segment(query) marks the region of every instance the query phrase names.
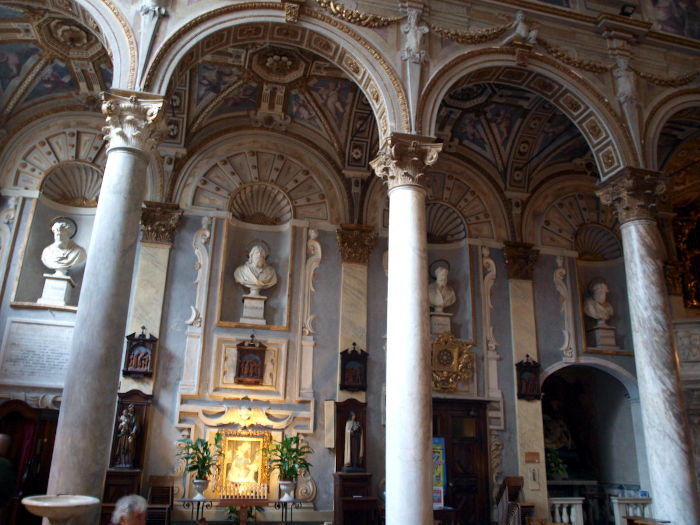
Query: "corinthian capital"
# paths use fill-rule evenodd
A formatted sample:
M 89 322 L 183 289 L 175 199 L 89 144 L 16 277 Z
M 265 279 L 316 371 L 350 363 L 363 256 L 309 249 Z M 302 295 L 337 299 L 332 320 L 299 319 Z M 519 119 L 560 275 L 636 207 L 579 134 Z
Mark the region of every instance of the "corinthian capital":
M 607 206 L 614 205 L 620 224 L 636 220 L 653 218 L 652 208 L 656 206 L 658 198 L 666 191 L 665 181 L 658 172 L 636 168 L 625 168 L 609 179 L 601 184 L 601 189 L 595 192 L 602 204 Z
M 370 164 L 375 173 L 387 183 L 390 190 L 396 187 L 406 185 L 417 185 L 421 183 L 417 180 L 423 176 L 425 169 L 436 162 L 438 155 L 442 148 L 442 144 L 434 142 L 434 138 L 394 132 L 387 138 L 375 159 Z
M 347 263 L 353 263 L 368 264 L 370 253 L 376 242 L 377 237 L 377 233 L 373 231 L 371 226 L 356 224 L 343 224 L 340 229 L 336 230 L 336 237 L 341 255 L 342 262 Z
M 161 96 L 114 89 L 110 92 L 102 92 L 102 112 L 106 118 L 106 126 L 102 128 L 106 138 L 110 143 L 110 149 L 119 147 L 128 148 L 134 148 L 146 152 L 154 151 L 162 134 L 162 122 L 164 100 Z
M 180 223 L 183 212 L 176 203 L 166 203 L 146 201 L 145 206 L 142 210 L 141 223 L 143 227 L 143 235 L 142 240 L 146 242 L 152 242 L 164 244 L 172 244 L 175 232 Z

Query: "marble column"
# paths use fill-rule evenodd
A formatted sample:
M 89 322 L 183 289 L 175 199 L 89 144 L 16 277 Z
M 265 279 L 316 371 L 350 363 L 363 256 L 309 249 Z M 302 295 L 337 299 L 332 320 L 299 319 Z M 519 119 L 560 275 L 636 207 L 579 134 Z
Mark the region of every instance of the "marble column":
M 530 245 L 521 243 L 505 243 L 504 254 L 509 281 L 511 331 L 513 363 L 526 361 L 528 356 L 532 361 L 539 361 L 537 345 L 533 280 L 534 265 L 540 253 Z M 523 499 L 535 505 L 536 516 L 540 518 L 549 517 L 547 497 L 543 421 L 541 399 L 521 399 L 516 396 L 514 400 L 516 411 L 518 466 L 519 475 L 524 478 Z M 513 375 L 517 395 L 517 374 L 514 366 Z
M 107 124 L 104 130 L 109 143 L 108 155 L 85 270 L 73 335 L 71 353 L 62 401 L 47 493 L 87 494 L 101 498 L 109 457 L 116 403 L 135 253 L 149 157 L 157 139 L 163 104 L 162 98 L 154 95 L 114 90 L 104 94 L 102 108 Z M 71 522 L 75 524 L 98 523 L 99 507 Z
M 370 163 L 376 174 L 389 185 L 389 237 L 387 325 L 386 430 L 386 525 L 422 525 L 432 522 L 432 404 L 429 323 L 427 244 L 425 209 L 426 191 L 421 183 L 424 170 L 436 161 L 442 145 L 433 143 L 431 138 L 393 132 L 383 145 L 377 157 Z
M 177 204 L 147 201 L 142 209 L 141 217 L 142 233 L 141 243 L 137 260 L 137 271 L 132 300 L 130 317 L 127 327 L 127 333 L 140 333 L 143 325 L 147 333 L 159 338 L 169 259 L 175 232 L 180 223 L 183 212 Z M 152 394 L 155 376 L 147 378 L 135 378 L 126 376 L 121 378 L 119 392 L 127 392 L 135 388 L 146 394 Z M 157 363 L 153 363 L 154 371 Z
M 597 193 L 604 205 L 614 205 L 621 227 L 630 314 L 637 376 L 638 380 L 654 515 L 658 519 L 670 520 L 673 524 L 691 524 L 700 521 L 700 508 L 684 397 L 680 378 L 679 365 L 663 268 L 664 247 L 652 211 L 658 196 L 665 190 L 664 185 L 656 172 L 627 167 L 605 183 Z
M 370 253 L 376 242 L 377 234 L 367 225 L 344 225 L 336 232 L 336 236 L 342 260 L 341 275 L 340 317 L 339 338 L 339 352 L 353 348 L 352 343 L 356 343 L 357 350 L 366 350 L 368 262 Z M 352 398 L 365 402 L 366 395 L 365 391 L 352 392 L 338 389 L 336 398 L 339 402 Z M 340 385 L 341 379 L 339 374 L 337 384 Z

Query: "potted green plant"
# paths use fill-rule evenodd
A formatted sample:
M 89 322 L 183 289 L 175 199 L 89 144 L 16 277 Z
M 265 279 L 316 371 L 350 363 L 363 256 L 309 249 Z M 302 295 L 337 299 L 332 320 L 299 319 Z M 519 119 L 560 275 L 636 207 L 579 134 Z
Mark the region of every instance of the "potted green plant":
M 545 457 L 547 473 L 551 475 L 553 479 L 562 479 L 566 477 L 567 473 L 567 466 L 556 449 L 547 448 Z
M 189 472 L 194 473 L 194 477 L 193 484 L 197 493 L 194 499 L 204 499 L 203 491 L 206 490 L 209 483 L 209 477 L 217 464 L 222 452 L 221 444 L 222 440 L 222 434 L 219 431 L 215 436 L 213 446 L 206 439 L 198 438 L 194 441 L 190 438 L 184 438 L 179 440 L 180 446 L 176 455 L 185 462 L 185 469 Z
M 291 500 L 294 496 L 294 491 L 296 480 L 300 470 L 308 470 L 312 466 L 305 457 L 313 453 L 312 448 L 305 444 L 301 444 L 299 436 L 286 436 L 278 443 L 273 443 L 267 450 L 268 458 L 268 464 L 273 471 L 276 470 L 279 472 L 280 496 L 280 500 Z

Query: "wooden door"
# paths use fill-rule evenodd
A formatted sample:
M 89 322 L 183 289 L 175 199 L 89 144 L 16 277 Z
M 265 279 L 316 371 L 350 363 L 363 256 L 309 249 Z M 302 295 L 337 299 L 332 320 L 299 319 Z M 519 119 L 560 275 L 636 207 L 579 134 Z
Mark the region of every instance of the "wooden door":
M 433 436 L 445 438 L 445 467 L 448 487 L 445 496 L 445 504 L 459 510 L 459 523 L 463 525 L 480 525 L 489 523 L 488 468 L 488 449 L 486 425 L 486 402 L 449 399 L 433 399 Z

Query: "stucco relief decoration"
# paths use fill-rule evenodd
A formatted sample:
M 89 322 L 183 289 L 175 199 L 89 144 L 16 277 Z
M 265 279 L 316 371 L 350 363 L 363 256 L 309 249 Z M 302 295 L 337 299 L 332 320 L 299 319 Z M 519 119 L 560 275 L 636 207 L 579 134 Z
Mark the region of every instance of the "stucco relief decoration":
M 683 329 L 677 325 L 675 332 L 679 357 L 682 362 L 700 362 L 700 331 L 697 327 L 693 328 Z
M 159 96 L 143 94 L 136 95 L 131 92 L 113 89 L 110 93 L 102 93 L 102 112 L 106 119 L 107 124 L 103 129 L 105 139 L 109 141 L 110 149 L 118 147 L 133 148 L 149 152 L 154 151 L 164 131 L 161 126 L 163 114 L 164 100 Z
M 561 311 L 564 315 L 565 322 L 565 326 L 562 332 L 564 339 L 563 343 L 560 349 L 565 358 L 571 359 L 574 357 L 573 338 L 573 327 L 572 318 L 569 314 L 569 293 L 567 281 L 567 272 L 564 264 L 565 260 L 563 256 L 557 256 L 556 261 L 557 267 L 553 273 L 553 279 L 555 287 L 559 295 L 559 299 L 561 303 Z
M 234 407 L 204 407 L 199 410 L 199 418 L 205 425 L 214 427 L 235 424 L 243 428 L 254 426 L 261 426 L 277 430 L 286 429 L 289 425 L 295 416 L 289 415 L 280 417 L 273 415 L 269 408 L 251 407 L 246 406 Z
M 453 334 L 448 332 L 442 334 L 432 341 L 432 386 L 435 391 L 452 392 L 459 390 L 471 390 L 475 379 L 476 371 L 475 355 L 471 351 L 473 345 L 464 341 L 457 340 Z
M 401 27 L 401 31 L 404 36 L 404 42 L 401 54 L 402 60 L 417 63 L 422 63 L 425 57 L 424 42 L 425 35 L 429 32 L 428 26 L 419 21 L 420 11 L 415 9 L 409 9 L 406 21 Z
M 208 276 L 210 259 L 208 250 L 206 246 L 209 242 L 211 238 L 211 232 L 210 228 L 212 223 L 211 217 L 202 217 L 202 227 L 195 233 L 192 245 L 197 259 L 195 264 L 195 268 L 197 275 L 194 282 L 197 286 L 195 305 L 191 306 L 191 315 L 184 323 L 196 329 L 202 328 L 202 313 L 206 299 L 207 292 L 206 287 L 206 280 Z
M 332 0 L 316 0 L 317 4 L 334 16 L 352 24 L 373 28 L 383 27 L 399 21 L 400 17 L 387 17 L 365 13 L 355 10 L 348 9 L 340 3 Z
M 353 263 L 368 264 L 370 253 L 376 242 L 377 234 L 370 227 L 362 225 L 342 225 L 344 226 L 336 231 L 336 237 L 343 263 Z
M 605 183 L 605 187 L 595 192 L 603 205 L 609 206 L 613 205 L 621 224 L 640 219 L 647 219 L 652 217 L 652 209 L 656 206 L 658 198 L 666 192 L 666 184 L 662 177 L 656 172 L 634 169 L 629 169 L 614 177 Z
M 434 25 L 430 25 L 430 29 L 444 38 L 451 40 L 457 43 L 466 44 L 479 44 L 488 42 L 496 39 L 502 36 L 508 29 L 512 27 L 512 23 L 507 23 L 500 26 L 486 28 L 472 32 L 468 32 L 449 29 Z
M 307 245 L 307 253 L 308 257 L 306 263 L 305 276 L 304 305 L 304 309 L 302 333 L 305 337 L 314 333 L 313 322 L 316 316 L 315 314 L 311 314 L 311 295 L 315 290 L 313 283 L 317 270 L 320 265 L 322 257 L 322 249 L 320 244 L 317 240 L 318 232 L 315 228 L 309 230 Z
M 437 161 L 438 155 L 442 148 L 442 144 L 434 143 L 431 138 L 399 133 L 392 133 L 390 137 L 386 139 L 376 158 L 370 164 L 375 173 L 388 184 L 389 189 L 404 185 L 415 185 L 420 183 L 418 179 L 423 176 L 426 169 Z
M 147 202 L 142 210 L 141 223 L 143 227 L 143 234 L 142 241 L 166 244 L 172 244 L 176 230 L 180 223 L 183 212 L 175 203 Z

